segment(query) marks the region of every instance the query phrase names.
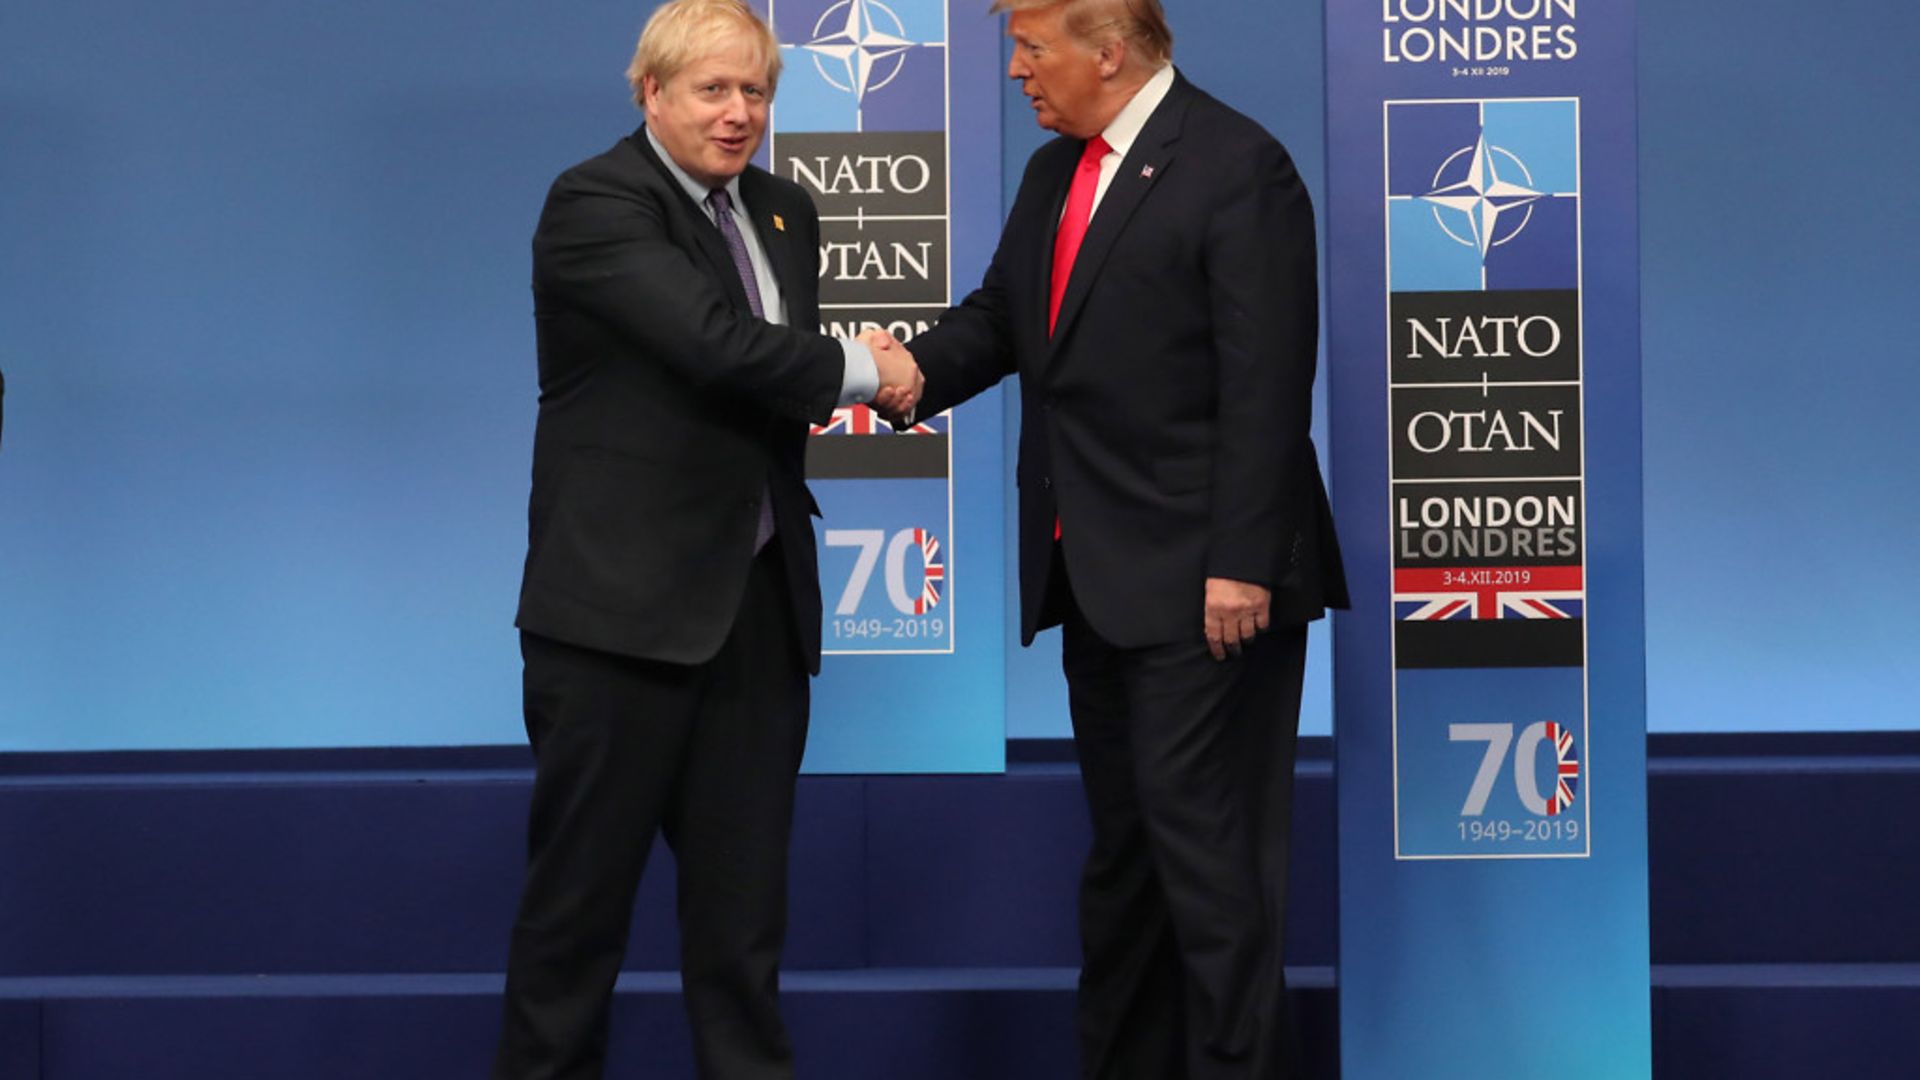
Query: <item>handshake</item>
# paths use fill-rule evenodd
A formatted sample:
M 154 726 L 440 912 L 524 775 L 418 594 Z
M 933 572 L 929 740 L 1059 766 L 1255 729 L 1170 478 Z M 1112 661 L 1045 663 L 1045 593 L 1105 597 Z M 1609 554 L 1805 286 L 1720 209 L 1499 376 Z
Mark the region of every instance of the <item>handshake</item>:
M 914 415 L 925 386 L 925 380 L 910 351 L 884 329 L 875 328 L 862 335 L 858 340 L 870 350 L 879 374 L 879 388 L 870 405 L 888 421 L 896 424 L 904 422 Z

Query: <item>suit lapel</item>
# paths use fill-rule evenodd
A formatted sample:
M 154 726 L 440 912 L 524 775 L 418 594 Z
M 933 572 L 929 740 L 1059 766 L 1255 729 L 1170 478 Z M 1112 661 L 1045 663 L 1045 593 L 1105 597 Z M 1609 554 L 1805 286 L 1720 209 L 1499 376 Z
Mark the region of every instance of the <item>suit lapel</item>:
M 632 136 L 632 140 L 683 212 L 692 218 L 689 230 L 696 246 L 708 261 L 714 275 L 738 310 L 749 311 L 750 307 L 744 288 L 723 238 L 704 207 L 695 204 L 677 179 L 655 152 L 643 128 Z
M 787 309 L 788 322 L 792 322 L 803 306 L 802 289 L 810 284 L 797 268 L 790 216 L 778 201 L 775 187 L 766 181 L 768 175 L 750 167 L 740 178 L 742 196 L 761 245 L 767 256 Z
M 1120 165 L 1107 191 L 1095 211 L 1075 260 L 1052 337 L 1055 350 L 1068 334 L 1101 269 L 1135 213 L 1174 161 L 1188 99 L 1184 79 L 1177 79 L 1169 93 L 1151 115 Z

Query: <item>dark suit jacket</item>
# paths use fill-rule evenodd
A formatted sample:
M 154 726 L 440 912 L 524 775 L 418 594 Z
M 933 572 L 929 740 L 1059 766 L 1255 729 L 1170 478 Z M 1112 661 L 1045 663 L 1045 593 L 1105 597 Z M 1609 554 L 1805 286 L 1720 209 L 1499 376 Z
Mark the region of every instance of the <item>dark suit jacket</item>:
M 1083 141 L 1058 138 L 1033 154 L 983 285 L 910 344 L 928 379 L 922 414 L 937 413 L 1014 371 L 1020 375 L 1023 416 L 1018 467 L 1023 641 L 1041 628 L 1056 513 L 1063 527 L 1062 552 L 1076 601 L 1092 626 L 1112 644 L 1130 649 L 1200 635 L 1206 577 L 1232 578 L 1270 587 L 1276 623 L 1301 622 L 1347 602 L 1344 576 L 1309 428 L 1317 339 L 1316 256 L 1310 198 L 1285 150 L 1256 124 L 1178 77 L 1114 176 L 1078 253 L 1052 340 L 1047 330 L 1052 244 Z
M 692 665 L 712 658 L 727 636 L 744 592 L 763 493 L 770 490 L 799 632 L 812 670 L 818 670 L 820 602 L 811 515 L 819 513 L 803 480 L 808 421 L 825 423 L 837 401 L 845 368 L 842 348 L 818 332 L 818 217 L 801 188 L 753 167 L 741 177 L 741 195 L 779 280 L 790 325 L 774 326 L 755 318 L 720 233 L 668 172 L 641 131 L 560 176 L 550 190 L 532 245 L 540 393 L 529 520 L 529 546 L 516 624 L 523 630 L 578 645 L 650 660 Z

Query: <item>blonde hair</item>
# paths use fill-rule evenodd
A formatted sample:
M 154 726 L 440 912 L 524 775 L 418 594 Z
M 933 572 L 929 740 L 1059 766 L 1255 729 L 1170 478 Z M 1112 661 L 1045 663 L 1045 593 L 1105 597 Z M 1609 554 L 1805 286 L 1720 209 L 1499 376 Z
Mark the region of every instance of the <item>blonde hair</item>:
M 1157 68 L 1172 59 L 1173 36 L 1159 0 L 995 0 L 990 10 L 992 14 L 1059 7 L 1066 9 L 1064 23 L 1068 32 L 1081 43 L 1095 48 L 1116 41 L 1125 41 L 1133 52 L 1150 66 Z
M 732 45 L 743 44 L 757 51 L 766 64 L 769 97 L 775 89 L 782 66 L 780 48 L 772 29 L 742 0 L 669 0 L 654 11 L 643 29 L 626 75 L 635 103 L 644 109 L 644 82 L 649 75 L 663 84 L 685 67 Z

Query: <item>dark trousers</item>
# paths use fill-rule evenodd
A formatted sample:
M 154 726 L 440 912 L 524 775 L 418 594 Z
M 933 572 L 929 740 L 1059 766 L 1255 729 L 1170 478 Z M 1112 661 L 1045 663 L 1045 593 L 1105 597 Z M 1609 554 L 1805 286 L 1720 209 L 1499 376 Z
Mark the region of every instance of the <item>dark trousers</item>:
M 1116 649 L 1094 632 L 1071 599 L 1070 587 L 1054 594 L 1063 624 L 1063 654 L 1076 746 L 1093 825 L 1093 843 L 1083 871 L 1080 899 L 1083 960 L 1078 1007 L 1083 1076 L 1092 1080 L 1273 1080 L 1293 1074 L 1293 1045 L 1281 957 L 1295 743 L 1306 643 L 1305 626 L 1278 627 L 1257 637 L 1239 656 L 1216 662 L 1196 625 L 1191 641 L 1139 649 Z
M 530 815 L 528 871 L 510 947 L 503 1032 L 493 1080 L 589 1080 L 603 1076 L 612 990 L 626 950 L 634 899 L 656 831 L 664 834 L 676 857 L 683 985 L 700 1077 L 710 1080 L 785 1080 L 792 1076 L 791 1049 L 777 1005 L 778 966 L 786 929 L 787 863 L 793 795 L 807 730 L 809 691 L 776 542 L 755 559 L 739 616 L 721 652 L 707 664 L 680 666 L 622 657 L 523 633 L 525 717 L 537 765 Z

